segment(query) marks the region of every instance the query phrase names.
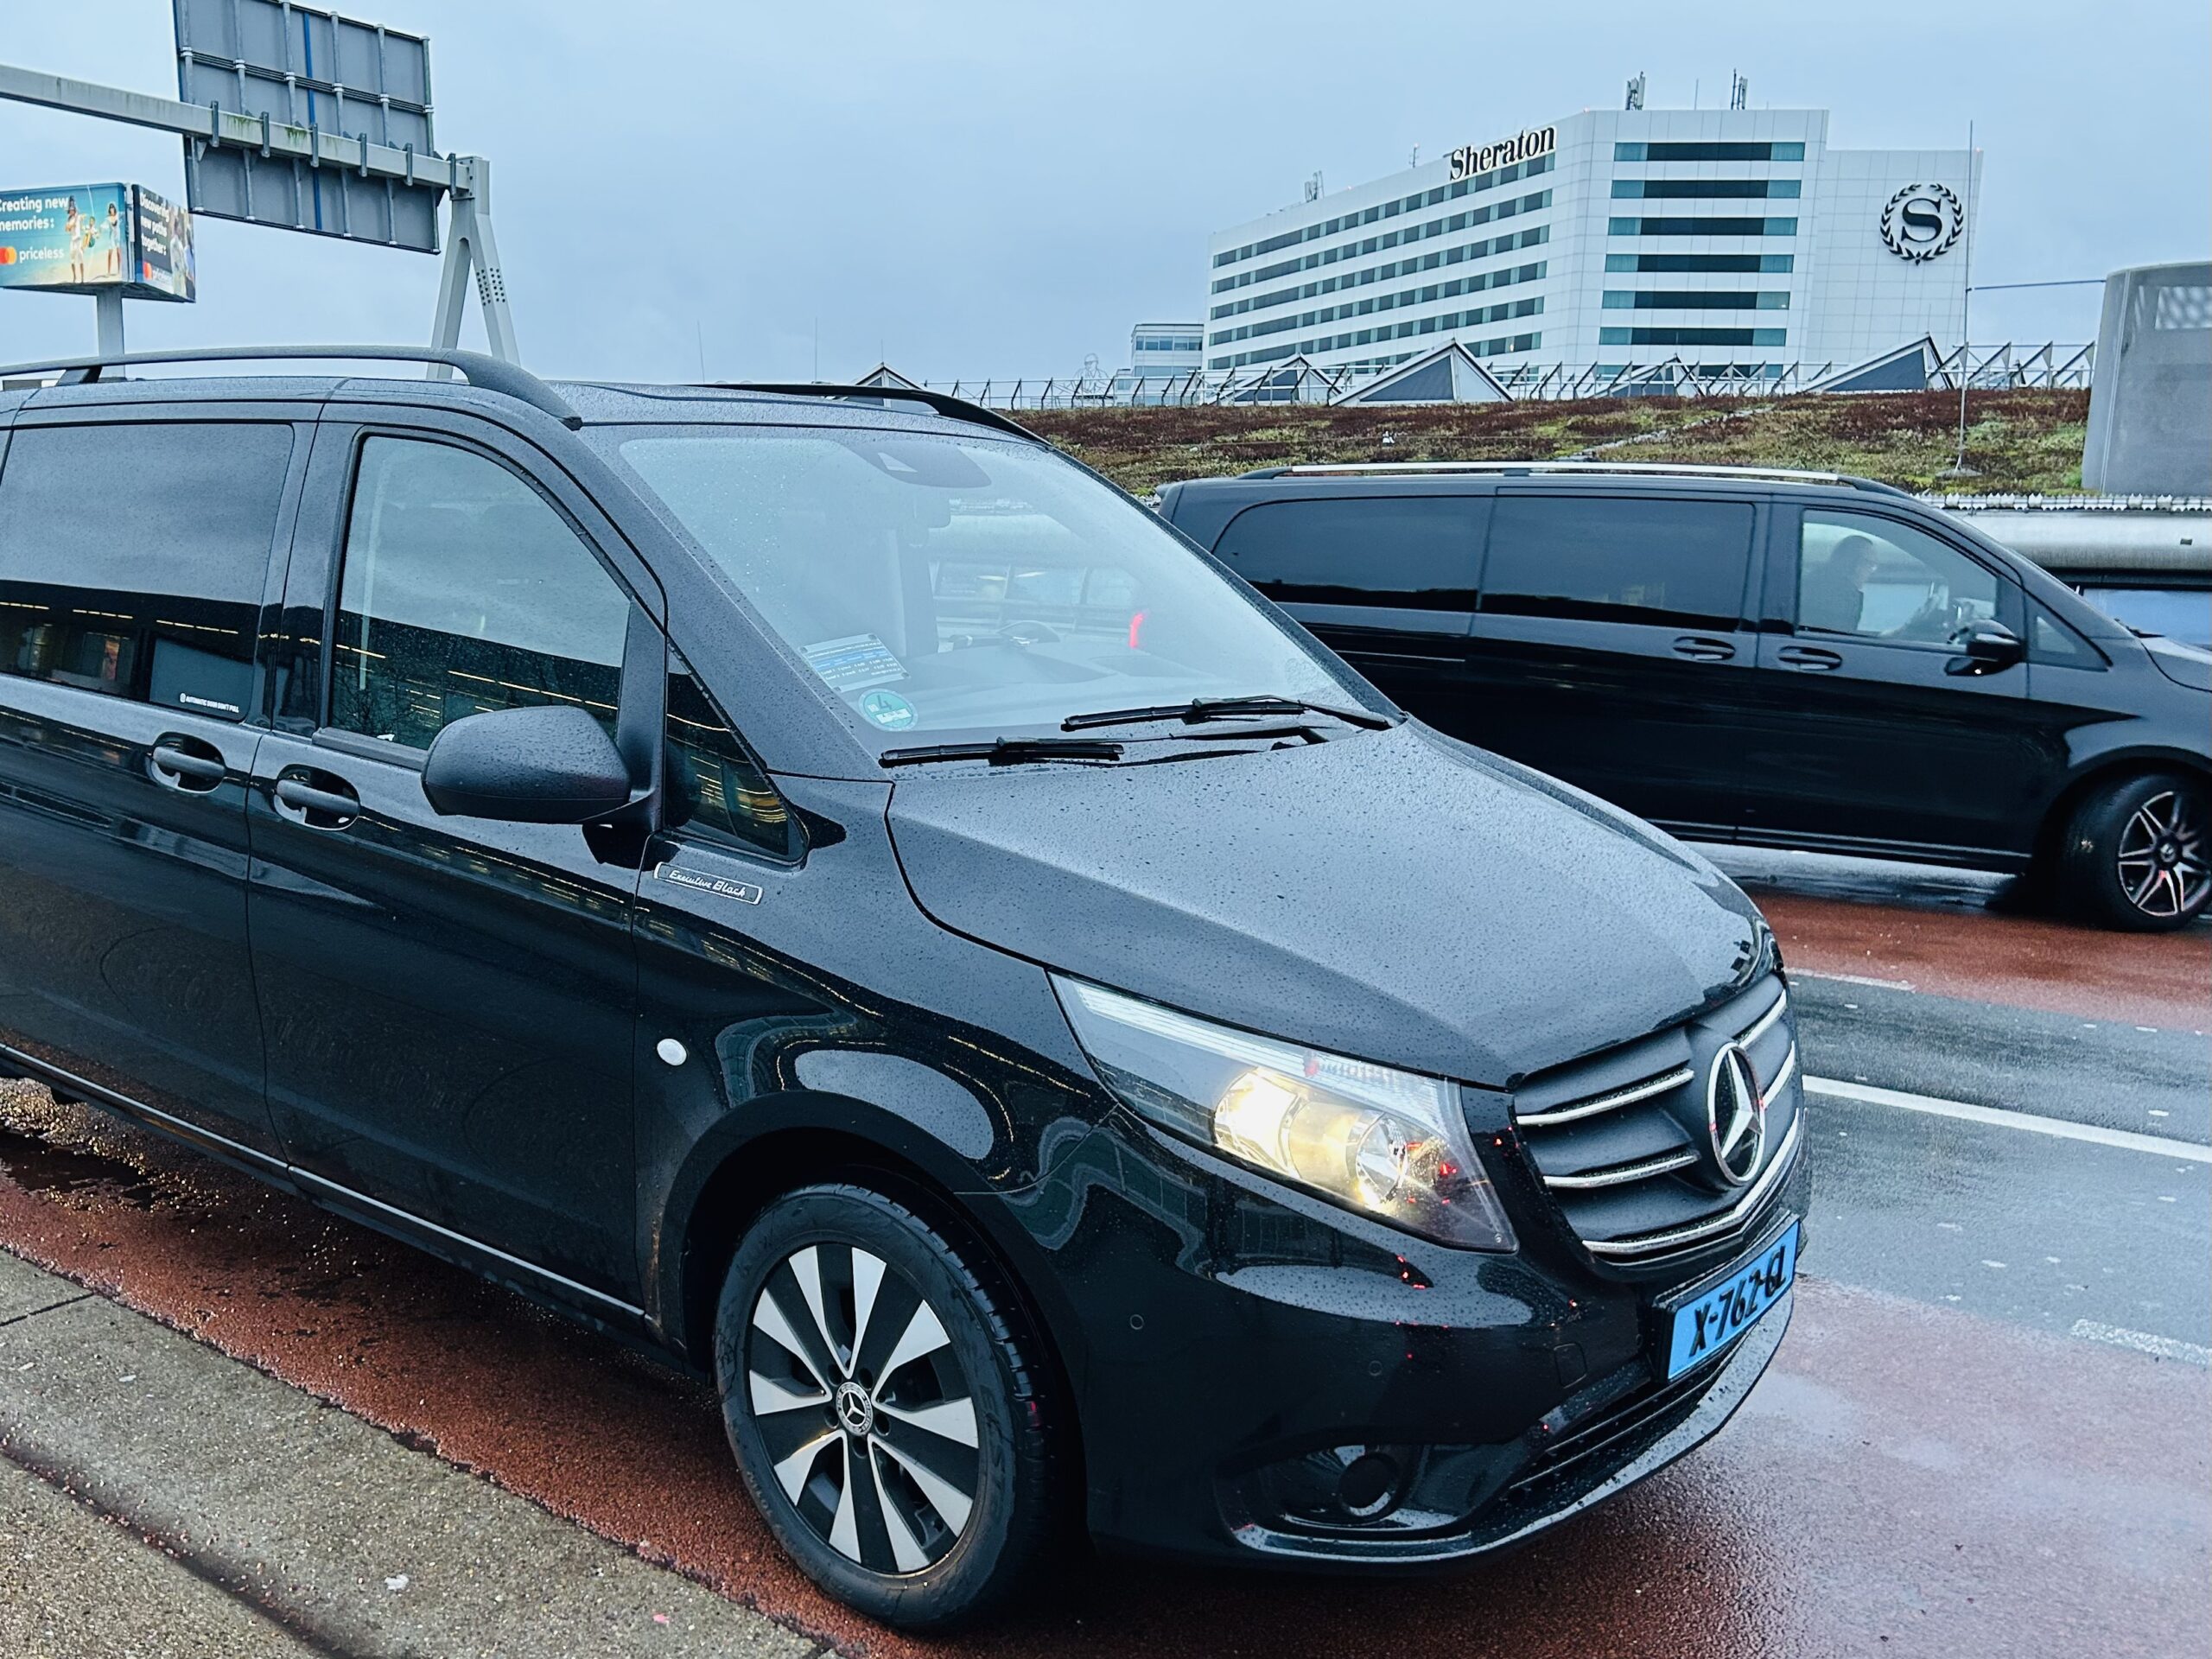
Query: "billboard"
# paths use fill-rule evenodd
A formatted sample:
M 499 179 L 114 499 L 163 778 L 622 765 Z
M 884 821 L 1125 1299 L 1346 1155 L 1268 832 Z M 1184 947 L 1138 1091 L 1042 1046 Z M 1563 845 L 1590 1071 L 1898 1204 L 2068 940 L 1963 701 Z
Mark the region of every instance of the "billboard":
M 196 296 L 191 214 L 143 187 L 121 182 L 0 192 L 0 287 L 86 295 L 116 290 L 130 298 L 189 302 Z
M 185 103 L 261 118 L 272 123 L 435 156 L 427 40 L 287 0 L 173 0 L 179 58 L 179 97 Z M 430 252 L 438 251 L 438 188 L 227 144 L 213 146 L 185 140 L 188 201 L 195 213 Z

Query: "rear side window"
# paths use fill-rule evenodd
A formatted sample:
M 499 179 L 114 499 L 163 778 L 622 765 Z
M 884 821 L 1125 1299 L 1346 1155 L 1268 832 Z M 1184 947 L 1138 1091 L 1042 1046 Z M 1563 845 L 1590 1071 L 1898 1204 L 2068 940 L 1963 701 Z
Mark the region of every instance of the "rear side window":
M 329 723 L 335 728 L 426 749 L 444 725 L 470 715 L 508 708 L 569 702 L 586 708 L 613 732 L 629 599 L 566 522 L 527 482 L 487 457 L 447 444 L 373 437 L 364 446 L 348 525 L 335 635 Z
M 1278 601 L 1469 611 L 1474 604 L 1477 500 L 1464 497 L 1367 498 L 1280 500 L 1248 508 L 1229 524 L 1213 550 L 1243 578 Z
M 12 435 L 0 480 L 0 671 L 219 718 L 244 718 L 251 703 L 254 634 L 293 439 L 286 424 L 178 423 L 20 429 Z
M 1497 505 L 1483 575 L 1484 613 L 1714 629 L 1732 628 L 1740 615 L 1751 554 L 1754 509 L 1748 504 L 1642 498 L 1506 495 Z

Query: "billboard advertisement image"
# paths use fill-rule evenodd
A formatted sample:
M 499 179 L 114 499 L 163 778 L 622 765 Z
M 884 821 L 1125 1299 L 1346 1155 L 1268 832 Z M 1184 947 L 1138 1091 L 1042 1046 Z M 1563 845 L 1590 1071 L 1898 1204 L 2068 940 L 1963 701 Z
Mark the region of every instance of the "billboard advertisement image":
M 157 297 L 188 302 L 195 298 L 195 276 L 192 213 L 185 207 L 169 201 L 140 185 L 131 187 L 136 207 L 135 284 L 127 291 L 137 297 Z
M 190 214 L 141 186 L 111 183 L 0 192 L 0 288 L 85 294 L 118 290 L 127 297 L 190 302 L 196 293 Z

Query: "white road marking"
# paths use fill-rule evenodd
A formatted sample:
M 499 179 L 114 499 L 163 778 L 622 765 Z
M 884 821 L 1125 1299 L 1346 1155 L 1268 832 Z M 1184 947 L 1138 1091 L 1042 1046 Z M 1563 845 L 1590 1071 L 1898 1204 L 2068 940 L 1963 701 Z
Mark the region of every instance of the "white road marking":
M 1809 1093 L 1907 1110 L 2200 1163 L 2212 1163 L 2212 1146 L 2068 1121 L 1870 1085 L 1808 1075 L 1802 1087 Z
M 1801 969 L 1792 969 L 1789 973 L 1791 979 L 1811 979 L 1893 990 L 1911 991 L 1916 988 L 1913 982 L 1836 973 L 1820 972 Z
M 2074 1338 L 2115 1345 L 2160 1357 L 2178 1360 L 2201 1367 L 2212 1368 L 2212 1348 L 2083 1319 L 2076 1321 L 2069 1332 Z

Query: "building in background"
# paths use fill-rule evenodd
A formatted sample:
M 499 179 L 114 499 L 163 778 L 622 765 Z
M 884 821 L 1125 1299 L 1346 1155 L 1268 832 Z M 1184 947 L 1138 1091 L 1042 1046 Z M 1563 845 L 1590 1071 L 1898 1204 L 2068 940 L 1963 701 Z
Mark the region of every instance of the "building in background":
M 1139 377 L 1159 377 L 1186 374 L 1202 368 L 1205 327 L 1198 322 L 1139 322 L 1131 329 L 1129 372 Z
M 1248 371 L 1300 358 L 1323 367 L 1389 368 L 1454 339 L 1485 365 L 1598 365 L 1607 372 L 1679 359 L 1698 372 L 1779 375 L 1784 364 L 1852 365 L 1926 335 L 1947 350 L 1961 341 L 1967 251 L 1979 184 L 1979 159 L 1962 149 L 1832 149 L 1825 110 L 1646 110 L 1582 113 L 1471 145 L 1387 178 L 1319 196 L 1217 234 L 1210 239 L 1204 365 L 1210 371 Z

